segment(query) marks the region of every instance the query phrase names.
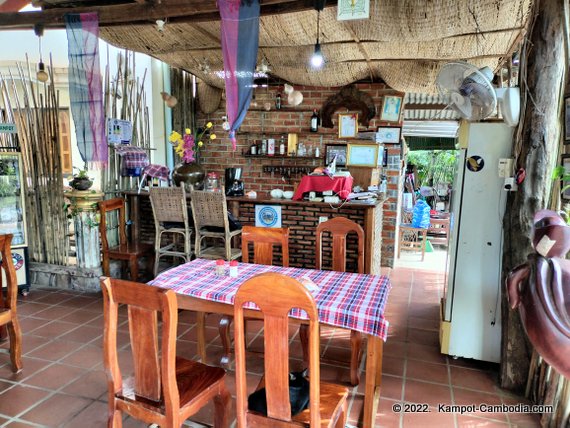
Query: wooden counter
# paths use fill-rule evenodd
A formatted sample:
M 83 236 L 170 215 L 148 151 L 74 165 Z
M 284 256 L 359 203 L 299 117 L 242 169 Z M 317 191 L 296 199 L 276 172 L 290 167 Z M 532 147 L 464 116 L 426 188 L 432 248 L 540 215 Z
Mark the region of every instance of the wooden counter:
M 251 199 L 247 197 L 227 197 L 228 207 L 237 218 L 244 224 L 255 224 L 255 205 L 280 205 L 282 209 L 282 227 L 290 227 L 290 266 L 314 268 L 315 262 L 316 230 L 320 217 L 331 218 L 341 216 L 349 218 L 362 226 L 365 233 L 365 273 L 380 274 L 382 235 L 382 207 L 384 200 L 378 200 L 372 203 L 356 201 L 333 204 L 322 202 L 300 201 L 262 197 Z M 347 270 L 356 271 L 357 255 L 356 234 L 350 234 L 347 240 Z M 324 234 L 323 241 L 323 259 L 325 267 L 330 263 L 330 249 L 332 245 L 328 236 Z
M 254 199 L 243 197 L 227 197 L 228 208 L 240 221 L 244 225 L 255 225 L 255 205 L 282 205 L 282 226 L 290 228 L 290 265 L 296 267 L 315 268 L 316 227 L 319 223 L 320 216 L 330 218 L 340 216 L 349 218 L 362 226 L 365 233 L 365 273 L 380 274 L 382 237 L 382 216 L 384 200 L 378 200 L 373 203 L 355 202 L 357 201 L 332 204 L 321 202 L 299 201 L 261 197 Z M 131 233 L 142 242 L 154 243 L 154 221 L 148 193 L 142 190 L 140 194 L 133 191 L 125 193 L 130 207 Z M 347 270 L 356 272 L 357 254 L 356 234 L 350 234 L 347 240 Z M 331 258 L 330 249 L 332 244 L 328 235 L 323 236 L 323 256 L 324 266 L 329 266 Z

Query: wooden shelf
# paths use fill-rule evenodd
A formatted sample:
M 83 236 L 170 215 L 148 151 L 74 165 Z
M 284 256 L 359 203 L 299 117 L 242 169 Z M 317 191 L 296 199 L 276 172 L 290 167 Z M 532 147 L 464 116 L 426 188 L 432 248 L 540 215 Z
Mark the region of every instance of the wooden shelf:
M 280 109 L 276 109 L 273 104 L 272 107 L 269 111 L 261 107 L 249 108 L 248 111 L 261 112 L 270 113 L 291 112 L 307 113 L 306 112 L 312 113 L 314 109 L 299 109 L 288 107 L 283 107 Z
M 247 153 L 242 153 L 242 156 L 252 158 L 275 159 L 280 159 L 303 160 L 308 160 L 323 159 L 323 156 L 296 156 L 282 155 L 278 154 L 270 156 L 268 155 L 254 155 Z

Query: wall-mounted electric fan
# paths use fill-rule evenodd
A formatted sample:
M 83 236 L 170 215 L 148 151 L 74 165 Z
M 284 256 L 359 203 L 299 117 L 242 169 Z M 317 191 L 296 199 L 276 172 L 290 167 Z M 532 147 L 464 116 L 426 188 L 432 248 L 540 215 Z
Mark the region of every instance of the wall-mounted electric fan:
M 518 122 L 520 106 L 520 95 L 517 88 L 511 88 L 496 90 L 491 83 L 493 72 L 489 67 L 478 69 L 474 66 L 465 62 L 451 62 L 443 65 L 436 79 L 436 85 L 441 95 L 448 98 L 450 107 L 454 109 L 461 117 L 471 121 L 478 121 L 486 118 L 494 112 L 499 102 L 504 120 L 510 126 L 515 126 Z

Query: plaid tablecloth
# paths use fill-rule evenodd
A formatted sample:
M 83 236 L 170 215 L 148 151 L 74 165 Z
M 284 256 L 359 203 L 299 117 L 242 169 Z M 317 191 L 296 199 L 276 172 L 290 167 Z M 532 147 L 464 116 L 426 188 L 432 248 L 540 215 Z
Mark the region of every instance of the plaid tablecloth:
M 123 163 L 123 167 L 128 168 L 142 168 L 148 165 L 149 161 L 147 151 L 139 147 L 135 147 L 128 145 L 115 145 L 115 151 L 122 157 Z
M 212 301 L 232 304 L 239 285 L 256 275 L 267 272 L 278 272 L 298 279 L 307 277 L 318 286 L 319 290 L 313 293 L 317 304 L 320 323 L 345 328 L 376 336 L 386 340 L 389 323 L 383 316 L 391 286 L 387 277 L 382 276 L 296 268 L 239 263 L 238 268 L 238 277 L 221 276 L 215 275 L 215 260 L 197 259 L 190 262 L 171 269 L 162 273 L 149 284 L 173 290 L 177 293 Z M 302 319 L 307 318 L 302 310 L 293 310 L 292 316 Z
M 160 180 L 167 181 L 169 180 L 170 171 L 168 167 L 163 165 L 155 164 L 150 164 L 143 168 L 142 177 L 141 181 L 147 176 L 160 179 Z

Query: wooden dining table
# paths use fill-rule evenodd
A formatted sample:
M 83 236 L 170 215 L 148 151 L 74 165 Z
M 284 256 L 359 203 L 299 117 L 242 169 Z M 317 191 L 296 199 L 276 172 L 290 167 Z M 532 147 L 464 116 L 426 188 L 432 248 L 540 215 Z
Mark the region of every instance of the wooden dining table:
M 311 291 L 315 299 L 319 314 L 319 322 L 324 325 L 358 331 L 367 335 L 365 400 L 364 402 L 363 427 L 373 427 L 380 396 L 383 344 L 387 337 L 389 323 L 383 315 L 391 286 L 388 277 L 384 276 L 321 270 L 238 263 L 238 276 L 230 278 L 226 262 L 226 272 L 222 275 L 217 274 L 215 260 L 197 259 L 161 273 L 148 284 L 176 291 L 179 308 L 198 311 L 198 353 L 204 362 L 206 358 L 204 330 L 204 313 L 217 313 L 225 315 L 234 315 L 233 301 L 238 288 L 243 282 L 256 275 L 267 272 L 274 272 L 284 274 L 300 280 L 308 279 L 316 286 Z M 307 317 L 300 309 L 293 309 L 290 316 L 301 321 Z M 261 314 L 253 306 L 246 312 L 248 317 L 261 318 Z

